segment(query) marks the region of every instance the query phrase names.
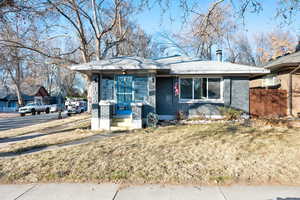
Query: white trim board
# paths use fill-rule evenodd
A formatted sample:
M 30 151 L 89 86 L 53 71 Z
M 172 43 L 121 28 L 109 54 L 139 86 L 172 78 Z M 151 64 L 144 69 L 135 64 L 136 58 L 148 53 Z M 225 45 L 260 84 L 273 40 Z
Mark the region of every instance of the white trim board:
M 159 115 L 159 120 L 172 120 L 176 119 L 176 115 Z
M 159 115 L 159 120 L 174 120 L 176 119 L 176 115 Z M 208 119 L 221 119 L 225 117 L 221 115 L 220 115 L 206 115 L 204 116 Z M 200 117 L 202 115 L 189 115 L 188 118 Z

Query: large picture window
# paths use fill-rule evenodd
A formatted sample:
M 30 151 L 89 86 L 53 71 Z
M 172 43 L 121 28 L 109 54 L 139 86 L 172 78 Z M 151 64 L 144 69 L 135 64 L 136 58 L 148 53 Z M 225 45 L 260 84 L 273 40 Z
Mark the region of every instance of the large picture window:
M 222 98 L 222 93 L 221 95 L 222 87 L 222 78 L 180 78 L 180 99 L 183 100 L 221 100 Z

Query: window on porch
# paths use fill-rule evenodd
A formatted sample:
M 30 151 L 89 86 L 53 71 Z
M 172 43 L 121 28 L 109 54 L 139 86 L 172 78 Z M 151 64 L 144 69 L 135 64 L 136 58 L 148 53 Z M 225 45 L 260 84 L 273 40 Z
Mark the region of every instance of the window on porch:
M 112 76 L 104 76 L 102 77 L 101 88 L 101 99 L 104 100 L 114 100 L 114 77 Z
M 135 77 L 134 80 L 134 98 L 135 102 L 144 102 L 148 96 L 148 77 Z

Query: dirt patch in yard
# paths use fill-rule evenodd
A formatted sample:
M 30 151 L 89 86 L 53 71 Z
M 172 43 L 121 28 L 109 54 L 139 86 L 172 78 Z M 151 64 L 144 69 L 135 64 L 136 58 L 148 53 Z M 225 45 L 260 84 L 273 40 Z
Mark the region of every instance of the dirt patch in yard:
M 5 183 L 56 182 L 112 182 L 134 184 L 152 183 L 193 184 L 200 184 L 204 185 L 240 183 L 253 184 L 277 184 L 300 185 L 300 129 L 281 127 L 249 127 L 240 125 L 215 123 L 206 125 L 190 125 L 170 126 L 153 129 L 137 130 L 125 135 L 105 139 L 87 144 L 49 151 L 13 158 L 0 158 L 0 182 Z

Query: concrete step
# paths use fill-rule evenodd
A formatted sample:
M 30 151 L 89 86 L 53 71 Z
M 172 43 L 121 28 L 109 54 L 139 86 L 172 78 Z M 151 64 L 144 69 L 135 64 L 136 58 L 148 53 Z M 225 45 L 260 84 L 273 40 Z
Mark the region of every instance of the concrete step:
M 131 123 L 131 118 L 114 118 L 113 117 L 112 122 L 126 122 Z
M 125 131 L 133 129 L 131 127 L 123 126 L 111 126 L 111 131 Z
M 119 122 L 114 122 L 113 120 L 112 125 L 113 126 L 117 126 L 122 127 L 122 126 L 126 127 L 130 127 L 132 125 L 131 121 Z

